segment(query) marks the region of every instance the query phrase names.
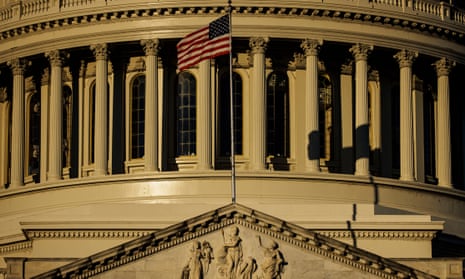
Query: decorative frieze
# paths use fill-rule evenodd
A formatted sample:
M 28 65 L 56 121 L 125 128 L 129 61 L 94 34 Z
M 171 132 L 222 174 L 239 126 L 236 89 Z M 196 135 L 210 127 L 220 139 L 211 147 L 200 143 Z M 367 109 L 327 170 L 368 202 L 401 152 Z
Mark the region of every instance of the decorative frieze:
M 187 260 L 184 266 L 178 267 L 179 277 L 184 278 L 204 278 L 215 272 L 217 278 L 282 278 L 286 273 L 286 253 L 281 252 L 281 246 L 292 246 L 311 254 L 319 255 L 340 264 L 384 278 L 409 278 L 411 274 L 415 274 L 418 278 L 435 278 L 427 274 L 359 249 L 317 233 L 277 219 L 268 215 L 237 205 L 233 204 L 151 234 L 143 238 L 137 239 L 94 256 L 88 257 L 86 261 L 77 262 L 48 272 L 35 278 L 88 278 L 155 254 L 177 246 L 186 248 Z M 215 256 L 212 251 L 220 251 Z

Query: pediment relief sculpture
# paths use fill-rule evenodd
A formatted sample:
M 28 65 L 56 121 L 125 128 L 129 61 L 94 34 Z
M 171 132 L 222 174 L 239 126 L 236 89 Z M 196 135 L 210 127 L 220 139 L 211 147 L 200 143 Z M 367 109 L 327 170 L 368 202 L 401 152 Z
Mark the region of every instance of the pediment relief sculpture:
M 436 277 L 430 275 L 349 245 L 243 206 L 234 203 L 129 242 L 40 275 L 32 277 L 36 279 L 57 278 L 135 278 L 211 279 L 270 279 L 303 278 L 403 278 L 432 279 Z

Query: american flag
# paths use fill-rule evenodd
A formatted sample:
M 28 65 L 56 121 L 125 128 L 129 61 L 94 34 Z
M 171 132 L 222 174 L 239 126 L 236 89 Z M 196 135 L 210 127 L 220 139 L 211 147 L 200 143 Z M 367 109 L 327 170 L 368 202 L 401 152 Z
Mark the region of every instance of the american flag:
M 225 15 L 209 23 L 209 25 L 203 27 L 185 36 L 177 45 L 178 69 L 181 71 L 195 65 L 204 60 L 227 54 L 230 52 L 231 45 L 229 35 L 230 31 L 229 20 L 229 15 Z

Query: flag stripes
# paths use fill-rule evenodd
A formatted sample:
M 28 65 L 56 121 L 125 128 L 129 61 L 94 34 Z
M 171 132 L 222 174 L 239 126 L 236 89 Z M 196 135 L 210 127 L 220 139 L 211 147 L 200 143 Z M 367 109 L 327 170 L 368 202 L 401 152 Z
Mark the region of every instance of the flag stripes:
M 177 44 L 178 58 L 178 69 L 181 71 L 193 66 L 204 60 L 213 58 L 230 53 L 231 45 L 229 34 L 230 30 L 229 21 L 229 15 L 225 15 L 215 20 L 208 25 L 197 30 L 187 35 Z

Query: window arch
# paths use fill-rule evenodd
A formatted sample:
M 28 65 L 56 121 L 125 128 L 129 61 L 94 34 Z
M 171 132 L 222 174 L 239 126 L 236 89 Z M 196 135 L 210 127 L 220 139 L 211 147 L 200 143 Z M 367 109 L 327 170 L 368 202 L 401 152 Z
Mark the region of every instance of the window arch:
M 230 78 L 229 71 L 225 71 L 220 77 L 220 83 L 218 96 L 219 110 L 219 117 L 218 121 L 219 125 L 219 137 L 218 135 L 220 150 L 220 156 L 230 156 L 231 146 L 230 119 Z M 235 154 L 242 154 L 242 105 L 243 85 L 241 76 L 238 73 L 232 72 L 232 80 L 234 124 L 234 148 Z
M 177 156 L 195 155 L 196 151 L 196 80 L 194 76 L 188 72 L 183 72 L 178 75 L 177 90 Z
M 131 130 L 130 134 L 131 136 L 131 141 L 130 145 L 131 147 L 131 151 L 130 158 L 133 159 L 138 158 L 142 158 L 144 154 L 144 150 L 145 116 L 145 75 L 139 75 L 135 77 L 132 83 L 131 90 L 130 124 Z
M 272 155 L 276 157 L 289 157 L 289 85 L 287 74 L 283 71 L 278 71 L 270 74 L 267 80 L 267 139 L 267 155 Z

